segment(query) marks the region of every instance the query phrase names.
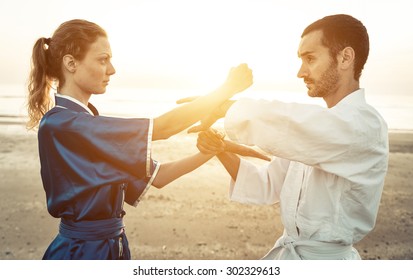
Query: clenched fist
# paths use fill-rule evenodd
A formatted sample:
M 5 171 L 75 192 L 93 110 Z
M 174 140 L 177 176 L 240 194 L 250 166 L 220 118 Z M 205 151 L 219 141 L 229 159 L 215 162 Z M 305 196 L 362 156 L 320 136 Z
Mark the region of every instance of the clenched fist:
M 227 89 L 229 93 L 233 94 L 227 98 L 230 98 L 237 93 L 241 92 L 249 87 L 253 84 L 253 78 L 252 71 L 245 62 L 241 64 L 236 67 L 231 68 L 227 77 L 226 81 L 224 83 L 223 87 Z

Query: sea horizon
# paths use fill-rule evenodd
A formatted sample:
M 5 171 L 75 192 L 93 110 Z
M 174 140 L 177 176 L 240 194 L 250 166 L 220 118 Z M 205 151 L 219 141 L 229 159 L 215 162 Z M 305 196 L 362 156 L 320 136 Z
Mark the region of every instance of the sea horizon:
M 132 117 L 143 118 L 152 118 L 160 115 L 178 106 L 176 100 L 186 97 L 208 94 L 208 90 L 196 89 L 132 88 L 112 87 L 107 89 L 106 93 L 92 96 L 90 101 L 99 111 L 101 115 L 128 118 Z M 366 90 L 366 96 L 367 102 L 373 106 L 383 117 L 386 121 L 390 132 L 409 132 L 413 131 L 413 96 L 407 93 L 399 93 L 396 97 L 395 95 L 389 96 L 382 93 L 374 94 L 369 94 Z M 5 85 L 0 84 L 0 123 L 5 124 L 24 124 L 27 120 L 26 99 L 27 93 L 24 86 L 17 84 Z M 320 98 L 310 98 L 305 91 L 300 92 L 296 91 L 280 90 L 259 90 L 249 89 L 245 92 L 237 95 L 236 98 L 260 98 L 270 100 L 274 99 L 286 102 L 296 102 L 312 104 L 317 104 L 324 107 L 324 101 Z

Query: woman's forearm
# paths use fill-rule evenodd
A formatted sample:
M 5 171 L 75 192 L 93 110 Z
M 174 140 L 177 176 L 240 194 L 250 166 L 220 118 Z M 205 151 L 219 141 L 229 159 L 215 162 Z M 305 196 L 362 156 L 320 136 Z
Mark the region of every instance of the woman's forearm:
M 198 153 L 193 155 L 179 160 L 161 164 L 160 168 L 152 184 L 154 187 L 161 188 L 182 176 L 196 169 L 205 163 L 209 160 L 215 155 L 211 154 L 206 154 Z
M 180 106 L 154 119 L 152 140 L 166 139 L 184 130 L 210 114 L 214 110 L 227 100 L 227 98 L 232 94 L 227 94 L 232 90 L 222 87 L 207 95 L 200 97 L 189 103 Z

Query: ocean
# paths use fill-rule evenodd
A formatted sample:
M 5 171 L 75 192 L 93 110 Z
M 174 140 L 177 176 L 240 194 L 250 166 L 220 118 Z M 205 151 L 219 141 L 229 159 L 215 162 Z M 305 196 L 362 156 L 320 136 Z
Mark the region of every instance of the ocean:
M 193 90 L 189 89 L 163 89 L 123 88 L 109 87 L 105 94 L 92 96 L 90 102 L 97 107 L 101 115 L 121 117 L 155 117 L 177 106 L 176 100 L 184 97 L 202 95 L 208 92 L 197 89 Z M 380 112 L 388 124 L 389 129 L 396 131 L 413 130 L 413 95 L 409 93 L 400 93 L 391 96 L 382 94 L 369 95 L 367 90 L 366 95 L 366 100 Z M 25 123 L 27 119 L 26 104 L 26 88 L 22 85 L 0 85 L 0 123 L 5 124 L 21 124 Z M 305 92 L 269 91 L 263 91 L 249 89 L 236 97 L 245 97 L 270 99 L 275 99 L 287 102 L 299 102 L 324 105 L 323 100 L 319 99 L 309 98 Z

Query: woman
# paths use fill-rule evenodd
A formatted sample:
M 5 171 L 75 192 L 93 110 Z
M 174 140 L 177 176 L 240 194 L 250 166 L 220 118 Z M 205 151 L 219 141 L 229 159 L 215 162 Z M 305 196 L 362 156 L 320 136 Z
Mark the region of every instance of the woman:
M 48 211 L 54 217 L 61 219 L 59 233 L 45 252 L 43 259 L 127 259 L 131 258 L 122 218 L 125 214 L 123 202 L 136 206 L 150 185 L 160 188 L 181 176 L 195 169 L 210 159 L 213 155 L 196 154 L 178 161 L 167 163 L 161 165 L 151 158 L 150 147 L 152 141 L 167 138 L 189 127 L 209 114 L 234 95 L 252 85 L 252 71 L 244 64 L 232 69 L 223 85 L 213 92 L 172 110 L 154 119 L 133 119 L 115 118 L 99 116 L 97 111 L 88 101 L 92 94 L 103 94 L 115 70 L 111 62 L 112 53 L 106 32 L 99 25 L 83 20 L 70 20 L 60 25 L 51 38 L 39 38 L 33 47 L 32 68 L 29 79 L 28 113 L 30 117 L 28 128 L 39 128 L 38 133 L 39 153 L 41 165 L 41 176 L 46 194 Z M 49 95 L 51 84 L 57 82 L 58 86 L 55 98 L 55 106 L 51 108 L 52 101 Z

